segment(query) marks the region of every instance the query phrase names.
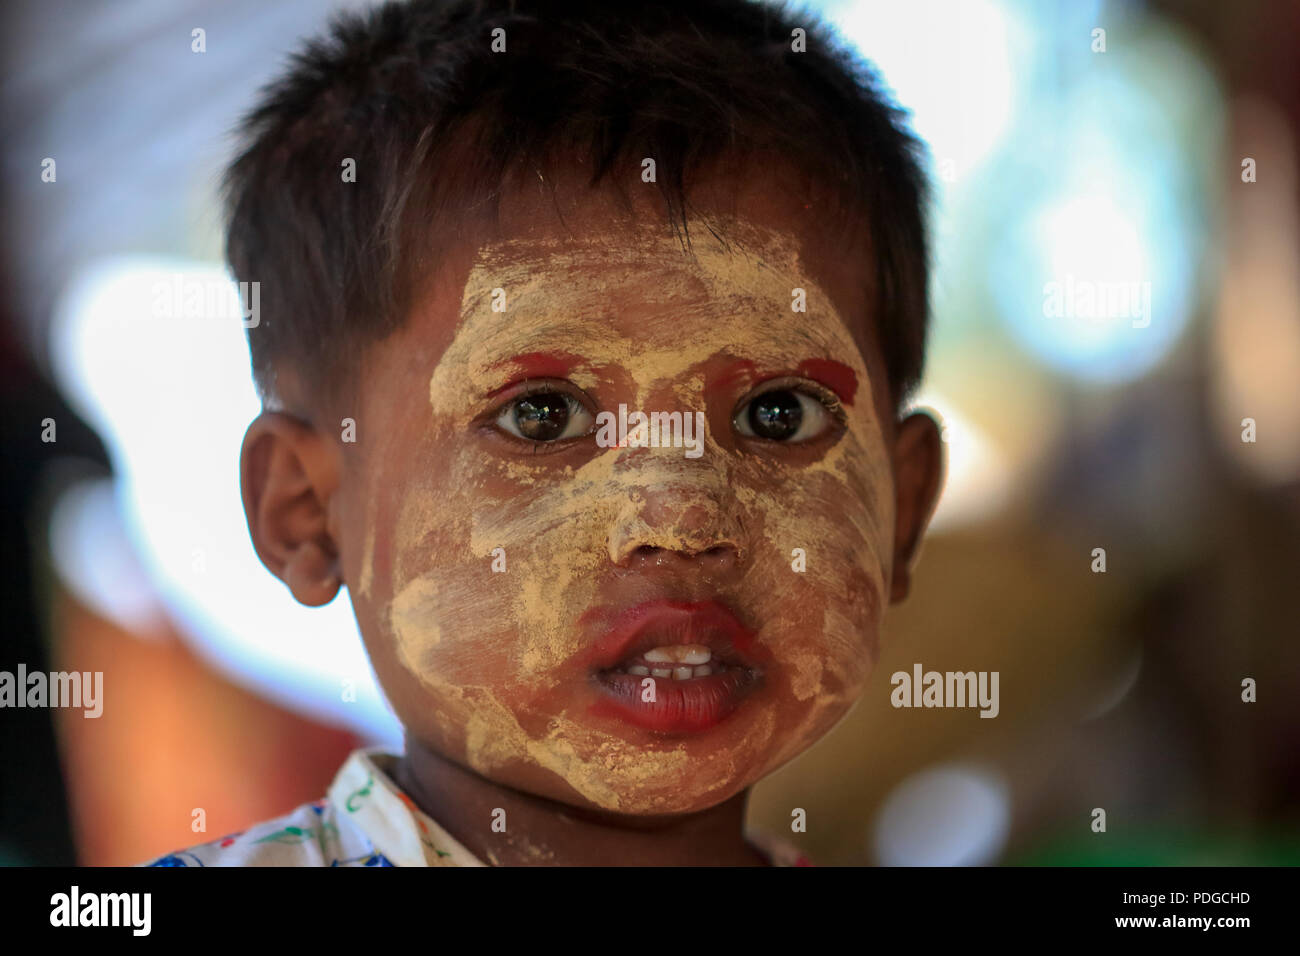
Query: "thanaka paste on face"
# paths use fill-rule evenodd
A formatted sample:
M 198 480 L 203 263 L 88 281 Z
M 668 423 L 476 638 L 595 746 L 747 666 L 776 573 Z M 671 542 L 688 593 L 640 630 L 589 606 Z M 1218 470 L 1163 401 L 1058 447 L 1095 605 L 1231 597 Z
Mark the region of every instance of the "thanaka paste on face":
M 596 807 L 633 813 L 678 812 L 716 804 L 793 758 L 838 722 L 861 691 L 877 656 L 877 624 L 888 582 L 894 515 L 892 476 L 865 364 L 844 320 L 803 267 L 796 238 L 734 219 L 725 226 L 726 247 L 695 219 L 689 255 L 672 236 L 646 225 L 635 240 L 511 239 L 482 247 L 463 291 L 459 326 L 429 381 L 430 414 L 453 459 L 445 488 L 416 490 L 401 504 L 392 545 L 388 627 L 400 664 L 426 687 L 444 735 L 464 738 L 464 760 L 485 776 L 520 762 L 547 769 Z M 600 600 L 599 586 L 622 548 L 639 544 L 695 550 L 734 540 L 744 571 L 731 603 L 746 614 L 774 661 L 762 694 L 701 738 L 649 738 L 630 729 L 626 738 L 592 725 L 584 708 L 571 702 L 556 712 L 542 700 L 564 695 L 558 668 L 586 649 L 578 618 Z M 610 385 L 604 370 L 621 369 L 636 383 L 633 409 L 706 412 L 703 362 L 725 352 L 767 368 L 793 368 L 809 357 L 834 357 L 854 370 L 860 400 L 845 408 L 846 432 L 815 461 L 792 464 L 772 455 L 723 449 L 709 429 L 702 458 L 691 460 L 673 448 L 601 448 L 578 467 L 485 453 L 468 431 L 488 395 L 510 381 L 509 356 L 556 350 L 581 354 L 590 362 L 566 376 L 591 395 Z M 610 318 L 622 301 L 635 301 L 659 318 L 626 330 Z M 806 288 L 808 315 L 790 313 L 791 289 Z M 801 708 L 797 723 L 777 722 L 777 706 Z M 505 548 L 507 573 L 491 573 L 491 553 Z M 506 290 L 508 312 L 492 312 L 492 289 Z M 808 552 L 806 573 L 790 568 L 794 547 Z M 671 513 L 645 520 L 650 503 Z

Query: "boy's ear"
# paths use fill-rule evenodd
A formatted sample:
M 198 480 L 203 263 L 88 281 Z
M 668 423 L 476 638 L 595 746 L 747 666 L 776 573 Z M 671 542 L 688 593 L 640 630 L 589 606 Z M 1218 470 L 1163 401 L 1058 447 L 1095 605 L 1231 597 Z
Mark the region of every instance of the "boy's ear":
M 896 493 L 896 520 L 890 604 L 905 600 L 910 590 L 912 565 L 918 555 L 922 537 L 935 508 L 942 485 L 945 465 L 943 445 L 939 426 L 931 415 L 918 409 L 898 424 L 893 461 Z
M 331 602 L 342 584 L 337 545 L 330 531 L 329 502 L 339 483 L 340 464 L 326 437 L 304 421 L 280 412 L 262 412 L 247 429 L 241 452 L 241 491 L 246 518 L 256 552 L 267 568 L 287 585 L 295 598 L 304 605 L 319 606 Z

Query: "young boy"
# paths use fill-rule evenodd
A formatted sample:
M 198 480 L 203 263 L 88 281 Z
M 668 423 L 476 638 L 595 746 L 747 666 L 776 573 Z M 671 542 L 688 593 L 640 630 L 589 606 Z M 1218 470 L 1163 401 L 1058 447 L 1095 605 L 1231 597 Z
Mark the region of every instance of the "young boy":
M 747 790 L 828 733 L 861 695 L 877 657 L 882 610 L 908 593 L 910 568 L 940 487 L 941 444 L 932 418 L 898 412 L 921 375 L 927 319 L 924 187 L 917 146 L 860 63 L 811 18 L 739 0 L 522 2 L 393 3 L 337 21 L 330 39 L 311 44 L 245 123 L 246 149 L 229 171 L 229 261 L 239 281 L 260 281 L 263 320 L 248 333 L 265 409 L 249 428 L 242 452 L 242 494 L 259 557 L 304 605 L 325 605 L 346 584 L 375 672 L 406 732 L 406 754 L 354 753 L 322 801 L 225 839 L 164 857 L 157 865 L 750 865 L 797 862 L 798 852 L 745 830 Z

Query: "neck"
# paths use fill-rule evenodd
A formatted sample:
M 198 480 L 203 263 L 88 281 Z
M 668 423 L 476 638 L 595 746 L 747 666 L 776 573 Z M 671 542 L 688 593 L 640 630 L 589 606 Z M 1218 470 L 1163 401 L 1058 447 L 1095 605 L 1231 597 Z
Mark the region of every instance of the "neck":
M 747 790 L 714 807 L 692 814 L 650 817 L 622 815 L 576 807 L 515 790 L 492 781 L 420 745 L 408 736 L 406 754 L 396 766 L 396 783 L 425 812 L 480 860 L 497 865 L 619 866 L 766 865 L 762 857 L 743 837 Z M 492 824 L 495 809 L 505 810 L 506 832 L 493 832 Z

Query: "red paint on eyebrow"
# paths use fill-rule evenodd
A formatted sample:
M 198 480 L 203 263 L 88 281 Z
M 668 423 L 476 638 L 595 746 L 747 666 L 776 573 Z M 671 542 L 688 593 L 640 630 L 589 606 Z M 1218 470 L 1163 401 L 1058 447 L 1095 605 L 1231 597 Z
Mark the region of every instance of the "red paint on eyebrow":
M 581 357 L 570 353 L 556 352 L 532 352 L 518 355 L 494 364 L 493 368 L 509 365 L 514 365 L 529 378 L 565 378 L 571 373 L 572 369 L 583 361 Z
M 708 383 L 707 388 L 712 389 L 729 387 L 746 380 L 754 378 L 755 367 L 753 362 L 746 360 L 740 360 L 730 364 L 715 378 Z
M 795 373 L 818 381 L 835 392 L 845 405 L 852 406 L 858 387 L 857 374 L 847 365 L 828 359 L 807 359 L 797 366 Z M 760 374 L 751 360 L 737 360 L 724 367 L 716 376 L 708 381 L 705 388 L 706 394 L 732 388 L 738 385 L 748 386 L 767 377 L 777 377 L 780 373 L 774 372 L 769 375 Z
M 550 378 L 567 378 L 573 369 L 585 361 L 581 357 L 570 353 L 558 352 L 535 352 L 521 354 L 495 363 L 490 367 L 514 366 L 525 379 Z M 513 382 L 492 391 L 488 397 L 492 397 L 514 384 Z
M 827 359 L 809 359 L 799 364 L 797 371 L 801 374 L 819 381 L 833 390 L 846 405 L 852 406 L 858 386 L 857 376 L 851 368 L 841 363 Z
M 753 362 L 746 360 L 739 360 L 728 363 L 715 375 L 712 370 L 720 363 L 716 360 L 709 362 L 709 369 L 706 373 L 706 382 L 704 388 L 704 395 L 707 399 L 721 392 L 729 391 L 739 384 L 747 386 L 755 377 L 755 367 Z

